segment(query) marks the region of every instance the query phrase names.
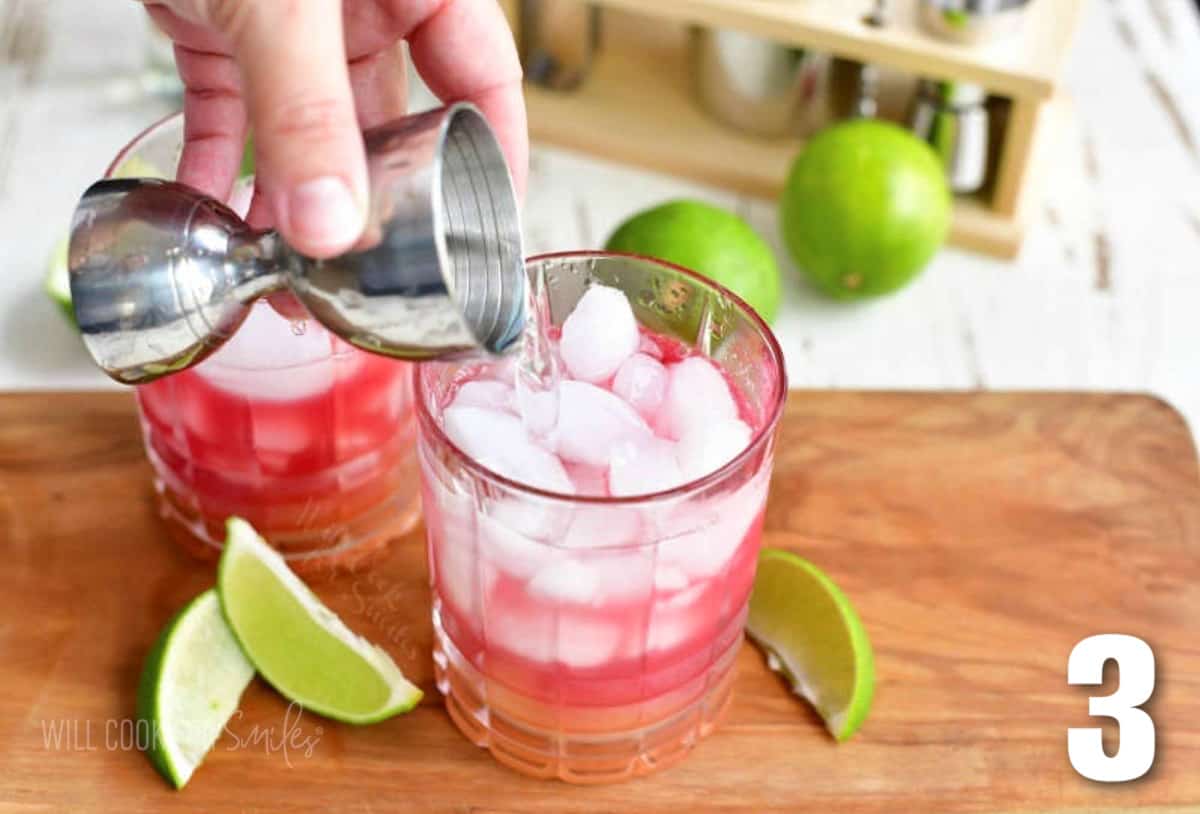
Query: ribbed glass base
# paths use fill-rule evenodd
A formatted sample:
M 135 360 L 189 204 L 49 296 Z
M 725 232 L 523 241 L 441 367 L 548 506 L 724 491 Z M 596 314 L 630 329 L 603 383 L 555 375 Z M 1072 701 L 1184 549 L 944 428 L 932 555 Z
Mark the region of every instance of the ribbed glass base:
M 434 609 L 434 660 L 438 688 L 444 694 L 450 717 L 469 740 L 491 751 L 496 760 L 520 772 L 537 778 L 556 778 L 575 784 L 613 783 L 656 772 L 683 759 L 699 741 L 713 730 L 729 704 L 735 672 L 735 660 L 743 639 L 740 635 L 713 662 L 698 693 L 685 698 L 674 692 L 625 706 L 576 708 L 529 698 L 482 674 L 458 651 L 445 632 Z

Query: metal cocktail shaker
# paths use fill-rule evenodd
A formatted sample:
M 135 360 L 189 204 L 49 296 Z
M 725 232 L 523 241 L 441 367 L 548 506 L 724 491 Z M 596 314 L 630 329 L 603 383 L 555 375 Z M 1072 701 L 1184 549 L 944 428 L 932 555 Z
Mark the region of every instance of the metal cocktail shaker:
M 943 164 L 949 186 L 956 193 L 975 192 L 985 184 L 987 174 L 989 143 L 989 116 L 985 105 L 987 94 L 984 88 L 976 84 L 944 81 L 921 80 L 910 116 L 910 125 L 913 131 L 932 146 Z
M 972 45 L 986 43 L 1013 35 L 1020 30 L 1030 0 L 921 0 L 919 18 L 924 28 L 931 33 L 945 40 Z
M 292 251 L 274 231 L 255 231 L 224 205 L 185 185 L 154 179 L 104 180 L 87 189 L 74 214 L 69 253 L 72 302 L 84 342 L 97 364 L 116 380 L 137 385 L 198 363 L 233 334 L 259 296 L 290 288 L 322 325 L 358 348 L 413 361 L 477 350 L 500 353 L 515 345 L 525 322 L 525 274 L 517 201 L 504 155 L 484 117 L 470 104 L 458 104 L 394 121 L 364 134 L 371 187 L 367 228 L 357 247 L 338 257 L 318 262 Z
M 802 135 L 815 130 L 819 123 L 818 100 L 828 61 L 827 56 L 736 30 L 693 27 L 690 32 L 689 49 L 695 90 L 702 107 L 716 119 L 741 131 L 765 137 Z
M 571 0 L 519 0 L 515 30 L 518 49 L 528 82 L 556 91 L 573 91 L 587 79 L 600 46 L 601 28 L 601 10 L 598 6 Z

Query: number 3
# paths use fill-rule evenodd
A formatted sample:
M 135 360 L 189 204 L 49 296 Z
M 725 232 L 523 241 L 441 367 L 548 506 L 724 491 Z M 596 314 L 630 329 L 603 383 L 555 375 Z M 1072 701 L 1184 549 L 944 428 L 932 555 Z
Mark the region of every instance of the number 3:
M 1155 726 L 1150 716 L 1138 707 L 1149 700 L 1155 685 L 1155 660 L 1151 648 L 1138 637 L 1116 634 L 1101 634 L 1082 639 L 1073 649 L 1068 660 L 1068 683 L 1074 685 L 1098 685 L 1102 683 L 1104 663 L 1110 659 L 1117 661 L 1119 673 L 1119 688 L 1107 697 L 1089 697 L 1089 715 L 1110 717 L 1117 721 L 1119 728 L 1118 750 L 1112 757 L 1106 756 L 1102 744 L 1101 728 L 1068 728 L 1068 757 L 1075 771 L 1087 779 L 1104 782 L 1125 782 L 1141 777 L 1152 767 L 1155 754 Z

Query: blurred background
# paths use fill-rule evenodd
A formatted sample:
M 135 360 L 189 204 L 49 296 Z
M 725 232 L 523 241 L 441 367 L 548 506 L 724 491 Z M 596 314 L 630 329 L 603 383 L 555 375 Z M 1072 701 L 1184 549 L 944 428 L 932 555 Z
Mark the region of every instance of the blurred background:
M 678 259 L 729 283 L 770 318 L 785 351 L 793 388 L 1147 390 L 1166 398 L 1200 428 L 1200 17 L 1192 0 L 909 0 L 880 3 L 824 0 L 662 0 L 653 4 L 622 0 L 504 0 L 525 62 L 533 148 L 524 226 L 528 253 L 610 245 Z M 179 106 L 169 48 L 134 2 L 79 0 L 0 0 L 0 389 L 115 387 L 90 363 L 71 326 L 43 289 L 45 278 L 78 196 L 132 135 Z M 839 159 L 858 150 L 883 151 L 878 179 L 848 173 Z M 931 171 L 953 193 L 944 224 L 913 217 L 946 206 L 927 182 Z M 863 119 L 892 122 L 895 128 L 857 127 L 827 139 L 831 125 Z M 851 226 L 825 227 L 823 212 L 866 212 Z M 877 200 L 879 188 L 908 188 L 911 200 Z M 431 107 L 435 101 L 415 82 L 411 107 Z

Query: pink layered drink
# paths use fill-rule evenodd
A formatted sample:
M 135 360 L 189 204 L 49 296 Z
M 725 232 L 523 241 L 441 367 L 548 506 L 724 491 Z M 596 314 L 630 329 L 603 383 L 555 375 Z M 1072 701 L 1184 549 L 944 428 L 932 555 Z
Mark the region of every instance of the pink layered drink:
M 528 773 L 584 782 L 614 780 L 653 770 L 682 756 L 713 724 L 727 701 L 760 542 L 782 375 L 774 343 L 750 314 L 735 312 L 745 332 L 727 339 L 739 358 L 710 358 L 694 343 L 640 325 L 624 292 L 593 282 L 552 339 L 563 375 L 549 422 L 521 392 L 511 363 L 421 370 L 422 425 L 419 449 L 434 598 L 435 652 L 439 681 L 457 725 L 504 762 Z M 648 261 L 616 258 L 635 267 Z M 737 378 L 722 361 L 736 363 Z
M 160 510 L 174 539 L 196 555 L 216 557 L 225 537 L 225 519 L 232 514 L 246 518 L 288 556 L 293 567 L 310 572 L 361 563 L 391 539 L 414 527 L 419 520 L 410 365 L 357 350 L 321 328 L 290 295 L 274 295 L 278 308 L 259 300 L 234 336 L 201 364 L 138 388 L 137 396 L 147 452 L 154 469 Z M 183 139 L 183 117 L 177 113 L 148 128 L 119 153 L 106 172 L 107 177 L 148 176 L 175 177 Z M 253 177 L 241 178 L 226 203 L 244 215 L 253 193 Z
M 176 539 L 195 553 L 215 555 L 224 536 L 225 519 L 233 514 L 247 519 L 300 568 L 354 563 L 415 523 L 417 509 L 413 492 L 411 366 L 354 349 L 311 320 L 286 318 L 264 301 L 254 305 L 249 316 L 229 342 L 198 366 L 137 389 L 147 450 L 154 466 L 162 513 Z

